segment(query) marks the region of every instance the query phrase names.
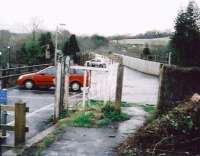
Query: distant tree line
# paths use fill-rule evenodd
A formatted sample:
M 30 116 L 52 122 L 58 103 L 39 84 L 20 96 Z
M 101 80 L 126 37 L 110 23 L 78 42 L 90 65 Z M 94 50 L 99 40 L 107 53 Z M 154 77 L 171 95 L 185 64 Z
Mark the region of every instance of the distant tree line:
M 168 37 L 172 36 L 173 33 L 171 31 L 167 31 L 161 32 L 162 31 L 151 30 L 153 31 L 148 31 L 143 34 L 141 33 L 142 34 L 138 34 L 132 37 L 132 38 L 139 39 L 148 39 L 159 38 Z
M 6 30 L 0 30 L 0 50 L 1 54 L 0 59 L 0 65 L 6 64 L 10 57 L 10 63 L 14 65 L 14 66 L 19 64 L 24 65 L 28 65 L 46 63 L 53 63 L 54 58 L 55 44 L 55 32 L 47 32 L 39 30 L 37 25 L 37 28 L 32 28 L 32 33 L 13 33 Z M 104 37 L 99 35 L 87 36 L 76 36 L 72 34 L 65 30 L 60 32 L 58 36 L 58 49 L 63 51 L 64 55 L 69 55 L 76 62 L 78 61 L 79 53 L 80 52 L 91 50 L 94 50 L 102 46 L 108 46 L 108 39 Z M 9 45 L 10 49 L 7 48 Z
M 138 34 L 133 36 L 134 35 L 124 35 L 110 36 L 109 39 L 111 40 L 115 40 L 130 39 L 151 39 L 158 38 L 169 37 L 173 35 L 173 32 L 169 31 L 171 30 L 164 31 L 153 30 L 149 31 L 146 31 L 148 32 Z

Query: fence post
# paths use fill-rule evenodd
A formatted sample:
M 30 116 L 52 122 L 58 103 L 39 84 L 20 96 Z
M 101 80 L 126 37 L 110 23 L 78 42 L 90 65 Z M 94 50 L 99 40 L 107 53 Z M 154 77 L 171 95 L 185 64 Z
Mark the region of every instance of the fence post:
M 64 92 L 64 108 L 68 110 L 69 104 L 69 74 L 70 62 L 70 58 L 68 55 L 65 60 L 65 69 L 66 73 L 65 78 L 65 82 L 64 87 L 65 85 Z
M 119 113 L 121 112 L 121 101 L 122 95 L 123 81 L 124 67 L 122 63 L 122 58 L 120 58 L 120 62 L 118 66 L 117 73 L 116 89 L 115 104 L 115 111 Z
M 26 120 L 26 104 L 21 102 L 17 103 L 15 105 L 15 146 L 22 144 L 26 143 L 25 142 L 25 136 L 26 132 L 25 134 Z
M 64 94 L 65 90 L 65 62 L 63 57 L 61 60 L 61 80 L 60 95 L 60 113 L 59 114 L 63 112 L 64 108 L 64 96 L 65 92 Z
M 63 102 L 64 100 L 64 90 L 65 86 L 64 88 L 65 70 L 65 65 L 64 63 L 62 54 L 58 55 L 57 53 L 58 59 L 56 66 L 57 66 L 56 83 L 55 97 L 54 112 L 54 122 L 56 122 L 59 118 L 62 112 L 63 112 L 64 106 Z
M 57 67 L 56 82 L 55 80 L 56 84 L 55 97 L 54 112 L 54 121 L 56 122 L 58 120 L 60 112 L 60 106 L 59 108 L 60 102 L 60 94 L 61 80 L 61 63 L 59 62 L 58 61 L 56 65 Z

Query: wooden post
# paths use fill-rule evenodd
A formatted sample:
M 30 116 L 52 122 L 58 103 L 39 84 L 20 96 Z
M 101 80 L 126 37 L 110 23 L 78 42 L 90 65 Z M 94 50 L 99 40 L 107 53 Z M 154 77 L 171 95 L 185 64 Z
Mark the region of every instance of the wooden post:
M 58 61 L 56 65 L 57 65 L 56 83 L 55 97 L 54 110 L 54 119 L 55 123 L 59 118 L 60 110 L 60 93 L 61 89 L 60 91 L 61 85 L 61 63 L 59 62 Z
M 25 142 L 25 136 L 26 120 L 26 104 L 24 103 L 16 103 L 15 106 L 15 146 L 22 144 L 26 143 Z
M 119 113 L 121 112 L 121 100 L 122 96 L 123 80 L 124 68 L 122 62 L 121 60 L 118 66 L 117 73 L 116 89 L 115 104 L 115 111 Z
M 64 91 L 65 89 L 64 94 L 64 108 L 68 110 L 69 104 L 69 74 L 70 62 L 70 58 L 68 55 L 65 60 L 65 65 L 66 63 L 65 70 L 66 71 L 65 78 L 65 85 L 64 83 L 65 88 Z
M 60 52 L 59 56 L 57 53 L 58 58 L 56 66 L 57 66 L 56 83 L 55 97 L 54 110 L 54 122 L 56 122 L 60 117 L 60 116 L 64 109 L 64 100 L 65 84 L 65 63 L 63 55 Z
M 60 87 L 61 85 L 60 90 L 60 106 L 59 104 L 60 109 L 58 110 L 60 110 L 59 115 L 59 117 L 62 112 L 63 112 L 64 108 L 64 99 L 65 85 L 65 65 L 64 60 L 62 57 L 61 64 L 61 83 Z

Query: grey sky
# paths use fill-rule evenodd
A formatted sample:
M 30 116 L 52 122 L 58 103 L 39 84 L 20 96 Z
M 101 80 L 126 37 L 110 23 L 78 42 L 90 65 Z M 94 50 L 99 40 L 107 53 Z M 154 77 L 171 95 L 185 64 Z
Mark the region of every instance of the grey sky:
M 43 21 L 41 27 L 51 30 L 55 30 L 57 24 L 62 23 L 66 24 L 65 28 L 74 33 L 79 34 L 92 34 L 96 33 L 104 35 L 123 34 L 135 34 L 143 32 L 154 29 L 159 30 L 173 29 L 175 17 L 177 16 L 178 11 L 181 7 L 185 7 L 188 3 L 188 0 L 1 0 L 0 19 L 1 19 L 0 26 L 1 29 L 9 28 L 13 31 L 18 31 L 25 32 L 29 30 L 29 25 L 32 17 L 37 17 Z M 196 0 L 196 1 L 200 7 L 200 0 Z

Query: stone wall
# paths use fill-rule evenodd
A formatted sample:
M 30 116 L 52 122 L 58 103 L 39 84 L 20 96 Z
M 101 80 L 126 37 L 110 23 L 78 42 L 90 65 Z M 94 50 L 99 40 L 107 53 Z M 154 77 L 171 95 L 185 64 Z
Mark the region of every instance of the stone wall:
M 164 65 L 161 69 L 160 76 L 160 82 L 158 100 L 158 114 L 162 114 L 167 112 L 176 106 L 177 106 L 177 101 L 181 101 L 191 97 L 194 93 L 200 93 L 200 68 L 196 67 L 190 68 L 183 68 L 175 66 L 168 66 Z

